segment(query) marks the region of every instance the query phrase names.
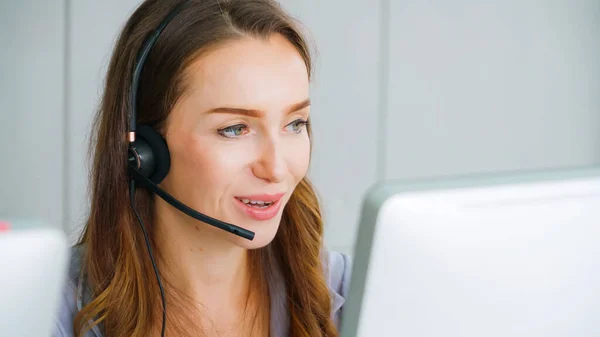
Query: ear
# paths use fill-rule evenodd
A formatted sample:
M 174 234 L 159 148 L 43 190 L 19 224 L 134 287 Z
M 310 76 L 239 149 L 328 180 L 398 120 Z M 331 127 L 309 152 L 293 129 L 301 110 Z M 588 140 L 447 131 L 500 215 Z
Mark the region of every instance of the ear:
M 134 145 L 140 157 L 139 172 L 143 175 L 147 177 L 156 184 L 158 184 L 165 178 L 169 171 L 170 167 L 170 153 L 166 141 L 159 133 L 149 126 L 145 125 L 138 125 L 136 132 L 136 140 Z

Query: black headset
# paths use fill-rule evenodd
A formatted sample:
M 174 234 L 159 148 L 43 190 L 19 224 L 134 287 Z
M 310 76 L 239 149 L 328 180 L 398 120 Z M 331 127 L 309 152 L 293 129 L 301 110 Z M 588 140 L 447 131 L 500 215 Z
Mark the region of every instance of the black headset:
M 140 76 L 144 65 L 151 49 L 164 29 L 179 13 L 188 1 L 182 1 L 164 18 L 160 24 L 146 39 L 137 57 L 130 92 L 129 102 L 130 106 L 128 138 L 129 143 L 127 160 L 129 179 L 130 204 L 135 214 L 143 232 L 148 250 L 160 290 L 163 309 L 162 328 L 161 336 L 165 336 L 166 320 L 166 304 L 164 292 L 160 276 L 152 251 L 149 238 L 142 220 L 135 206 L 135 197 L 136 185 L 148 189 L 185 214 L 191 217 L 249 240 L 253 240 L 254 236 L 253 232 L 235 225 L 218 220 L 190 208 L 162 189 L 158 185 L 168 174 L 170 166 L 170 156 L 168 147 L 163 137 L 154 129 L 147 125 L 137 125 L 137 98 Z

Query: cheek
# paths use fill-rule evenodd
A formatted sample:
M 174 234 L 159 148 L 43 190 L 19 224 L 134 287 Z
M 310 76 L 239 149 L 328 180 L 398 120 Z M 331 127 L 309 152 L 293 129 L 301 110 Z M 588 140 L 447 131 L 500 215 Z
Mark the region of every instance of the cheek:
M 193 191 L 196 196 L 210 194 L 218 190 L 216 188 L 225 184 L 233 169 L 229 159 L 212 146 L 205 140 L 190 136 L 171 152 L 172 168 L 172 176 L 177 182 L 179 188 L 186 190 Z
M 306 138 L 299 142 L 296 142 L 293 147 L 287 153 L 288 159 L 287 159 L 289 170 L 291 174 L 294 178 L 296 184 L 300 182 L 306 175 L 309 167 L 310 161 L 310 141 L 307 136 Z
M 190 181 L 194 184 L 202 183 L 204 186 L 213 185 L 221 185 L 225 184 L 230 180 L 233 173 L 239 170 L 241 160 L 240 156 L 232 156 L 228 151 L 224 151 L 214 144 L 210 145 L 206 140 L 199 139 L 190 143 L 185 155 L 182 159 L 184 162 L 189 173 Z
M 177 176 L 184 176 L 188 181 L 192 182 L 202 178 L 206 172 L 210 172 L 210 165 L 212 164 L 207 152 L 194 141 L 189 141 L 184 144 L 186 145 L 180 147 L 177 152 L 172 153 L 172 166 L 177 169 Z
M 224 193 L 236 183 L 247 178 L 251 173 L 247 170 L 256 159 L 257 155 L 252 143 L 248 141 L 244 142 L 220 142 L 208 137 L 198 137 L 192 140 L 186 145 L 187 150 L 185 156 L 180 157 L 185 163 L 186 171 L 192 173 L 186 175 L 189 179 L 189 183 L 212 193 L 220 194 Z

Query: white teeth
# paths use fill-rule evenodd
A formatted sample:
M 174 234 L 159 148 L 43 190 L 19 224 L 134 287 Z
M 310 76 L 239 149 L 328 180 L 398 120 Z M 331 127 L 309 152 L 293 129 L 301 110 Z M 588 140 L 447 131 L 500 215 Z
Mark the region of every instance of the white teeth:
M 242 199 L 238 199 L 241 200 L 244 204 L 248 204 L 260 206 L 268 206 L 274 203 L 272 202 L 267 202 L 258 200 Z

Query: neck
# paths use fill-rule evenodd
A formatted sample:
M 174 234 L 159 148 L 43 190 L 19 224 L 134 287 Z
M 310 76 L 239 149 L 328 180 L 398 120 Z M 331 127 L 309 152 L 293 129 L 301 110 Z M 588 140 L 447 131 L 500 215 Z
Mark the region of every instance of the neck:
M 167 276 L 170 285 L 206 308 L 213 312 L 218 312 L 220 307 L 224 310 L 234 307 L 238 308 L 245 303 L 250 278 L 248 264 L 248 251 L 223 239 L 223 235 L 213 228 L 194 219 L 189 218 L 175 209 L 161 202 L 157 202 L 155 216 L 155 237 L 161 261 L 161 273 Z

